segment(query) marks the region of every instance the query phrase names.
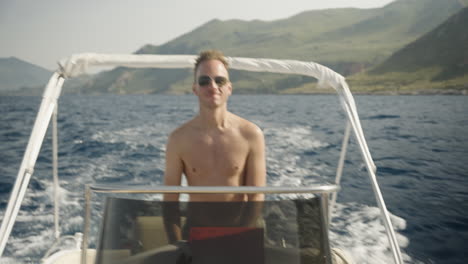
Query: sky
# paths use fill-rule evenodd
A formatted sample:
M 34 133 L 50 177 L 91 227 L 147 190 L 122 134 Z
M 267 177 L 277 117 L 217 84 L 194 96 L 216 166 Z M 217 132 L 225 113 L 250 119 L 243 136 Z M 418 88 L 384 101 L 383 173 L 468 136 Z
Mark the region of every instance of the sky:
M 227 1 L 213 0 L 91 0 L 0 0 L 0 58 L 13 56 L 51 70 L 56 70 L 56 61 L 75 53 L 93 52 L 100 53 L 133 53 L 145 44 L 160 45 L 194 29 L 215 18 L 223 20 L 234 19 L 251 20 L 256 19 L 268 21 L 286 18 L 308 10 L 346 7 L 367 8 L 379 8 L 395 0 L 270 0 L 231 0 Z

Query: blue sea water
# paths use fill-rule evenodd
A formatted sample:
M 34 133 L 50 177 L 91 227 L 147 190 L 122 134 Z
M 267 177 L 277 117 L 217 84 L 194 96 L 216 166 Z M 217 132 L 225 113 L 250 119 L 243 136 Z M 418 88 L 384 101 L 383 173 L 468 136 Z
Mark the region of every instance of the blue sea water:
M 460 96 L 355 96 L 366 139 L 378 169 L 377 176 L 386 202 L 396 228 L 406 263 L 468 263 L 467 243 L 468 235 L 468 97 Z M 95 183 L 161 184 L 164 167 L 164 153 L 167 136 L 174 128 L 191 118 L 197 111 L 197 102 L 194 96 L 173 96 L 151 95 L 109 96 L 63 96 L 59 103 L 59 173 L 61 180 L 61 228 L 63 235 L 81 231 L 83 222 L 84 184 Z M 306 96 L 236 95 L 231 97 L 229 108 L 233 112 L 258 124 L 264 131 L 267 148 L 268 185 L 300 186 L 323 181 L 333 181 L 345 126 L 344 116 L 336 96 L 328 95 Z M 392 259 L 371 187 L 356 142 L 352 137 L 346 162 L 336 211 L 332 224 L 330 235 L 333 245 L 346 249 L 358 263 L 392 263 Z M 53 241 L 51 150 L 50 131 L 45 141 L 19 215 L 1 263 L 37 263 Z M 40 101 L 39 97 L 0 97 L 0 214 L 2 218 L 32 127 Z M 97 225 L 93 225 L 93 233 L 97 232 Z

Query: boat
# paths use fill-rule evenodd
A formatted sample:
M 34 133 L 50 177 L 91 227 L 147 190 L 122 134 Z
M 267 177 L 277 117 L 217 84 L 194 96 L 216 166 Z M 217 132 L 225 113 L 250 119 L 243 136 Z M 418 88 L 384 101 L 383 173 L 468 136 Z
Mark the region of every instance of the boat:
M 320 84 L 332 87 L 336 91 L 347 120 L 337 167 L 335 180 L 333 184 L 298 187 L 276 187 L 170 186 L 149 187 L 145 186 L 108 186 L 92 185 L 86 186 L 84 226 L 82 231 L 72 236 L 61 236 L 59 224 L 59 193 L 57 127 L 57 117 L 58 101 L 64 81 L 85 72 L 92 66 L 116 66 L 136 68 L 192 68 L 196 57 L 192 55 L 100 54 L 87 53 L 73 55 L 61 61 L 59 69 L 54 73 L 47 84 L 32 132 L 0 227 L 0 256 L 2 256 L 30 180 L 33 175 L 34 168 L 48 125 L 52 122 L 54 195 L 55 205 L 54 213 L 56 242 L 41 261 L 46 264 L 69 263 L 144 263 L 159 257 L 169 245 L 164 238 L 162 208 L 167 205 L 159 200 L 149 201 L 137 198 L 119 197 L 119 194 L 130 195 L 176 193 L 186 194 L 201 193 L 208 195 L 214 193 L 263 193 L 272 197 L 261 203 L 262 215 L 248 225 L 238 224 L 190 227 L 190 235 L 182 248 L 189 247 L 192 254 L 204 263 L 220 263 L 213 256 L 225 258 L 225 263 L 353 263 L 343 250 L 331 248 L 328 240 L 329 224 L 332 218 L 343 170 L 349 139 L 353 131 L 370 180 L 386 231 L 394 262 L 398 264 L 403 263 L 402 256 L 376 176 L 376 168 L 366 142 L 357 111 L 356 104 L 344 77 L 323 65 L 313 62 L 256 58 L 226 57 L 231 69 L 250 71 L 306 75 L 318 79 Z M 97 248 L 90 248 L 89 241 L 92 196 L 97 192 L 107 195 Z M 214 204 L 200 205 L 190 203 L 185 207 L 198 208 L 202 212 L 217 210 Z M 130 239 L 114 234 L 128 226 L 132 226 L 134 236 Z M 73 241 L 74 247 L 65 249 L 59 247 L 66 240 Z M 259 205 L 252 204 L 237 205 L 243 209 Z M 129 243 L 114 243 L 123 239 Z M 307 230 L 316 230 L 311 235 Z

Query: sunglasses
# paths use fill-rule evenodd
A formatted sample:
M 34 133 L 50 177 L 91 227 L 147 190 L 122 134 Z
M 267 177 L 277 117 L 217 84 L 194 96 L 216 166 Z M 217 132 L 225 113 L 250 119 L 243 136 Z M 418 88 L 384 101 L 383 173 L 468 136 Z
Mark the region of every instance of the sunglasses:
M 212 78 L 209 76 L 207 76 L 203 75 L 198 78 L 198 85 L 201 86 L 206 86 L 210 84 L 211 84 L 212 80 L 219 86 L 223 86 L 228 83 L 228 79 L 225 77 L 221 76 L 217 76 L 213 78 Z

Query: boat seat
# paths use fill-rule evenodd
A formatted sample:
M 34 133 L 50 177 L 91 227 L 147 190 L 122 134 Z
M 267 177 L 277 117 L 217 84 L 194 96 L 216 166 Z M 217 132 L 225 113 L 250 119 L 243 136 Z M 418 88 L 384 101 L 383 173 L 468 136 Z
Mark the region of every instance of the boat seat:
M 142 251 L 146 251 L 165 246 L 169 244 L 165 232 L 163 220 L 163 216 L 139 216 L 136 220 L 136 231 L 142 246 Z M 265 229 L 266 227 L 265 223 L 263 219 L 258 219 L 256 223 L 255 227 Z M 181 216 L 181 225 L 184 226 L 186 218 Z M 159 234 L 161 235 L 154 235 Z
M 136 218 L 136 231 L 142 246 L 142 252 L 157 248 L 162 247 L 169 244 L 167 238 L 164 225 L 162 216 L 140 216 Z M 185 223 L 185 217 L 181 217 L 181 225 L 183 226 Z

